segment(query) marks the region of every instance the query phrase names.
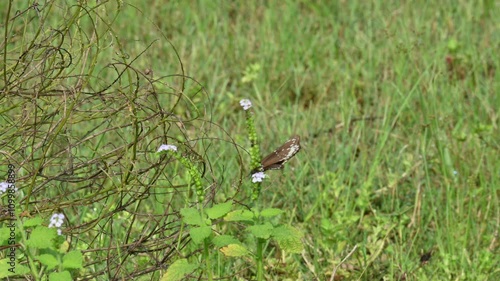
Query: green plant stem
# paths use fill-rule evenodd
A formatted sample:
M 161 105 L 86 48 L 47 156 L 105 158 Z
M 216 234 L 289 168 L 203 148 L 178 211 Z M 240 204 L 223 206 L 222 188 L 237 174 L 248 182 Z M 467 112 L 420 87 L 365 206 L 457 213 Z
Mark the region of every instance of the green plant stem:
M 211 281 L 213 280 L 213 277 L 211 267 L 211 258 L 209 253 L 209 249 L 210 241 L 207 237 L 207 239 L 204 239 L 204 253 L 203 255 L 205 260 L 206 270 L 206 271 L 208 275 L 208 280 Z
M 262 281 L 264 277 L 263 262 L 263 254 L 264 244 L 266 241 L 265 239 L 259 238 L 258 237 L 257 244 L 257 249 L 255 258 L 257 270 L 256 277 L 258 281 Z
M 20 231 L 22 242 L 22 247 L 25 252 L 28 262 L 29 267 L 31 271 L 31 273 L 33 280 L 40 280 L 39 272 L 35 263 L 33 254 L 30 249 L 25 246 L 28 240 L 23 226 L 23 223 L 19 220 L 17 224 Z

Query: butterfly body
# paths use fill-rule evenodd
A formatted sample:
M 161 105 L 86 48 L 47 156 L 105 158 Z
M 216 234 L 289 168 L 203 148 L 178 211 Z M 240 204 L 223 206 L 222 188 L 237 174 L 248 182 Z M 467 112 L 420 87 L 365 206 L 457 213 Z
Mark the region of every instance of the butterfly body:
M 299 152 L 301 148 L 300 143 L 300 137 L 297 135 L 295 135 L 281 146 L 271 153 L 265 157 L 263 159 L 261 163 L 262 167 L 262 171 L 281 169 L 283 168 L 285 163 L 289 161 L 293 156 Z M 260 170 L 256 169 L 252 171 L 252 174 Z

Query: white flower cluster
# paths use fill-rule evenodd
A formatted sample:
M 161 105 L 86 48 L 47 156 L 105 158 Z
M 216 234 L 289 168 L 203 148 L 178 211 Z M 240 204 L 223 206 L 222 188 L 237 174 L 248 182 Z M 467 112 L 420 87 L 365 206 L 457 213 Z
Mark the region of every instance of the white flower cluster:
M 265 172 L 259 172 L 252 174 L 252 182 L 262 182 L 262 180 L 267 176 L 263 173 Z
M 7 190 L 9 187 L 9 183 L 5 182 L 0 182 L 0 195 L 6 192 L 7 192 Z M 15 192 L 19 191 L 18 190 L 16 186 L 15 188 Z
M 65 218 L 64 214 L 60 213 L 61 214 L 56 213 L 54 214 L 53 214 L 50 220 L 49 228 L 56 227 L 58 235 L 62 235 L 62 232 L 61 227 L 64 222 L 64 218 Z
M 252 104 L 250 100 L 248 99 L 242 99 L 240 102 L 240 104 L 245 111 L 249 109 L 251 106 L 252 108 Z
M 177 147 L 174 145 L 166 144 L 162 144 L 159 148 L 157 152 L 166 151 L 177 151 Z
M 0 194 L 5 193 L 7 191 L 8 187 L 8 183 L 4 182 L 1 182 L 0 185 Z

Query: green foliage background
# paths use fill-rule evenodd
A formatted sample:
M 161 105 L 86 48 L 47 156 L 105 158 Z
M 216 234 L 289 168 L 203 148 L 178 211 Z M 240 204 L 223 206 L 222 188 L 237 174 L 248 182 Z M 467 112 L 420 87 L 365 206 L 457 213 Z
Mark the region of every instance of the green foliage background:
M 179 117 L 178 123 L 164 116 L 150 121 L 155 124 L 176 124 L 158 134 L 156 126 L 137 149 L 146 155 L 166 140 L 184 142 L 196 161 L 203 159 L 209 174 L 217 184 L 216 199 L 221 200 L 242 194 L 249 157 L 242 148 L 247 147 L 244 115 L 238 103 L 244 97 L 253 101 L 263 151 L 271 151 L 295 133 L 301 136 L 302 151 L 280 172 L 270 172 L 271 177 L 264 185 L 262 203 L 287 211 L 281 218 L 304 231 L 305 250 L 301 256 L 271 251 L 266 259 L 268 280 L 332 280 L 336 278 L 374 280 L 493 280 L 500 279 L 498 245 L 500 221 L 500 134 L 499 129 L 500 5 L 497 1 L 199 1 L 84 1 L 57 1 L 39 5 L 38 13 L 24 1 L 13 1 L 10 15 L 2 12 L 1 110 L 2 114 L 2 151 L 12 151 L 22 146 L 22 134 L 15 134 L 12 120 L 19 116 L 31 97 L 6 83 L 12 65 L 29 47 L 37 32 L 70 31 L 63 39 L 36 43 L 62 46 L 74 57 L 63 78 L 46 85 L 53 90 L 69 89 L 78 84 L 71 92 L 113 90 L 104 104 L 97 100 L 77 105 L 85 122 L 72 122 L 72 127 L 51 142 L 56 144 L 84 138 L 99 121 L 88 114 L 92 108 L 103 112 L 110 107 L 115 113 L 104 117 L 113 121 L 113 128 L 122 128 L 131 111 L 139 118 L 147 118 L 164 106 Z M 130 156 L 131 146 L 123 145 L 124 152 L 113 156 L 124 164 L 107 170 L 110 181 L 100 182 L 106 192 L 115 188 L 124 193 L 147 186 L 145 180 L 158 177 L 155 186 L 182 184 L 184 178 L 132 172 L 153 167 Z M 21 188 L 43 198 L 57 198 L 66 186 L 43 191 L 35 172 L 39 158 L 24 159 L 6 156 L 1 165 L 17 161 Z M 118 61 L 145 75 L 134 99 L 144 97 L 144 104 L 149 104 L 151 86 L 158 94 L 158 107 L 134 111 L 118 93 L 131 93 L 136 81 L 132 74 L 119 76 L 120 83 L 104 88 L 118 77 L 109 65 Z M 100 143 L 132 143 L 136 134 L 128 129 L 117 129 L 118 134 L 109 134 L 78 151 L 79 157 L 91 157 L 114 149 Z M 43 210 L 72 208 L 73 216 L 66 216 L 77 225 L 94 208 L 103 208 L 100 201 L 78 205 L 70 195 L 67 201 L 48 200 Z M 176 188 L 160 199 L 150 200 L 146 209 L 160 215 L 167 201 L 173 209 L 186 203 Z M 232 274 L 231 267 L 239 267 L 235 278 L 246 276 L 243 264 L 227 262 L 217 270 L 222 277 Z M 59 97 L 43 96 L 37 106 L 47 110 L 63 105 Z M 97 220 L 92 231 L 82 227 L 73 238 L 86 240 L 99 230 Z M 128 228 L 130 217 L 123 216 L 112 223 L 116 226 Z M 27 79 L 22 89 L 36 88 L 45 82 Z M 125 184 L 124 170 L 137 177 L 133 186 Z M 22 201 L 23 207 L 36 214 L 34 199 Z M 108 200 L 105 210 L 120 207 L 116 200 Z M 34 66 L 43 53 L 37 53 L 29 59 Z M 92 242 L 91 247 L 107 247 L 105 238 L 100 244 Z M 1 11 L 7 11 L 8 0 L 0 3 Z M 85 258 L 92 261 L 93 251 L 87 251 Z M 145 155 L 146 163 L 156 163 Z M 95 30 L 99 40 L 91 39 Z M 203 141 L 191 143 L 196 136 Z M 34 71 L 42 77 L 47 73 Z

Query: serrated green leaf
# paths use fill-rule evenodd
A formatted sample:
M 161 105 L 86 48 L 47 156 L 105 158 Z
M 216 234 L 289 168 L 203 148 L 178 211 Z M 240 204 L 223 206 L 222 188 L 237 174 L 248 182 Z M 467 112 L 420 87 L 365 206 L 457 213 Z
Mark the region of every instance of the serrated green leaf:
M 220 249 L 220 250 L 225 256 L 234 257 L 239 257 L 247 255 L 249 252 L 245 247 L 239 244 L 231 244 L 227 246 Z
M 46 266 L 48 270 L 54 269 L 55 267 L 59 265 L 59 263 L 57 259 L 53 255 L 47 254 L 43 254 L 36 257 L 40 262 L 42 264 Z
M 229 212 L 224 218 L 225 221 L 253 221 L 254 219 L 254 214 L 252 211 L 246 210 L 237 210 L 235 211 Z
M 11 231 L 9 227 L 4 227 L 4 225 L 3 224 L 1 228 L 0 226 L 0 245 L 5 245 L 9 244 L 7 242 L 10 237 L 10 233 Z
M 180 280 L 186 276 L 186 275 L 191 273 L 198 268 L 198 266 L 193 264 L 191 264 L 186 260 L 188 259 L 181 259 L 171 264 L 167 271 L 162 277 L 160 281 L 175 281 Z
M 23 227 L 26 227 L 24 228 L 39 226 L 43 224 L 43 219 L 40 217 L 36 217 L 34 218 L 30 218 L 23 222 Z
M 17 273 L 13 273 L 9 271 L 10 269 L 15 270 L 16 268 L 8 264 L 9 260 L 7 259 L 3 259 L 1 260 L 0 261 L 0 278 L 4 279 L 4 278 L 15 275 Z M 14 263 L 12 264 L 17 266 L 16 263 Z
M 287 252 L 293 253 L 297 253 L 297 254 L 302 252 L 304 248 L 301 239 L 297 239 L 296 237 L 288 237 L 290 238 L 276 239 L 281 249 Z
M 263 217 L 273 217 L 281 214 L 285 212 L 284 211 L 280 209 L 274 208 L 268 208 L 266 209 L 265 209 L 260 212 L 260 216 Z
M 7 277 L 12 276 L 17 276 L 22 275 L 29 274 L 30 270 L 28 267 L 22 265 L 18 262 L 12 262 L 12 264 L 8 258 L 4 259 L 0 259 L 0 279 L 2 280 Z M 10 271 L 13 269 L 14 273 Z
M 231 244 L 240 244 L 240 243 L 235 237 L 228 235 L 222 235 L 214 237 L 213 241 L 212 241 L 215 246 L 219 248 Z
M 67 271 L 64 271 L 60 272 L 56 272 L 49 274 L 49 281 L 71 281 L 73 280 L 70 273 Z
M 288 252 L 295 253 L 301 253 L 303 249 L 303 244 L 301 240 L 303 236 L 302 232 L 294 227 L 288 226 L 280 226 L 275 228 L 272 235 L 273 237 L 278 243 L 281 249 Z
M 82 269 L 83 267 L 83 256 L 81 252 L 79 251 L 71 251 L 69 252 L 63 256 L 63 267 L 69 269 Z
M 232 206 L 232 201 L 228 201 L 228 202 L 217 204 L 206 210 L 206 213 L 210 219 L 214 219 L 219 218 L 225 215 L 231 210 Z
M 39 226 L 32 230 L 29 240 L 26 242 L 26 246 L 29 247 L 37 248 L 38 249 L 49 248 L 53 247 L 52 242 L 53 240 L 56 236 L 56 231 L 54 228 L 50 229 L 46 227 L 42 226 Z
M 203 226 L 201 227 L 195 227 L 191 229 L 190 230 L 190 235 L 194 243 L 199 244 L 206 238 L 207 238 L 211 235 L 212 231 L 212 230 L 211 226 Z
M 181 213 L 183 222 L 190 225 L 195 225 L 200 226 L 205 225 L 203 222 L 201 215 L 198 211 L 197 209 L 191 208 L 184 208 L 179 212 Z
M 270 223 L 267 223 L 263 224 L 251 226 L 250 226 L 246 229 L 251 232 L 254 236 L 258 238 L 269 239 L 270 236 L 272 235 L 274 228 Z

